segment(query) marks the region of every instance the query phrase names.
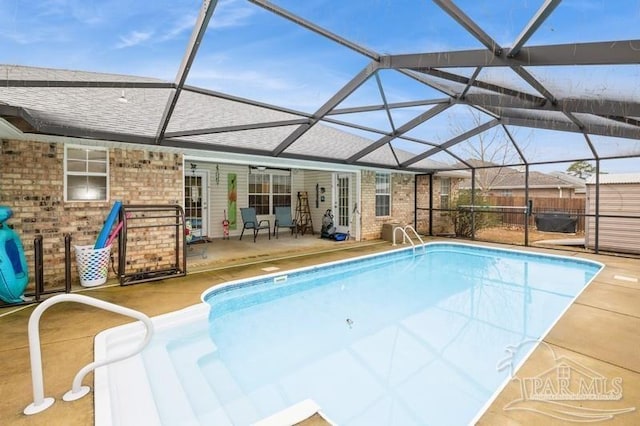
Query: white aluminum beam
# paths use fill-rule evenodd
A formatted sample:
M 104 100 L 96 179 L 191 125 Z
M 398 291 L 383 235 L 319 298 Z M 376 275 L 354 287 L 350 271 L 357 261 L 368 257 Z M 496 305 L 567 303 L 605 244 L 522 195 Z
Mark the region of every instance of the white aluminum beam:
M 465 99 L 460 101 L 473 105 L 491 108 L 508 108 L 538 110 L 557 111 L 577 113 L 585 113 L 599 115 L 607 117 L 612 116 L 621 118 L 619 121 L 627 122 L 624 117 L 640 116 L 640 103 L 636 102 L 629 102 L 617 101 L 612 99 L 574 98 L 558 99 L 555 106 L 551 105 L 550 102 L 532 102 L 514 97 L 510 96 L 486 94 L 468 94 Z
M 498 119 L 494 119 L 477 127 L 455 137 L 437 147 L 433 148 L 406 161 L 399 166 L 404 168 L 407 167 L 441 151 L 445 150 L 478 134 L 490 129 L 501 123 Z
M 523 47 L 516 58 L 508 58 L 509 49 L 504 47 L 502 55 L 497 56 L 484 49 L 413 54 L 390 55 L 381 57 L 382 68 L 419 70 L 428 68 L 491 67 L 500 67 L 517 65 L 524 66 L 561 66 L 594 65 L 615 65 L 640 64 L 640 40 L 619 40 L 621 41 L 580 43 Z
M 327 30 L 284 9 L 279 7 L 268 1 L 264 0 L 250 0 L 248 1 L 267 10 L 288 20 L 289 20 L 302 27 L 310 30 L 339 44 L 357 52 L 373 60 L 378 61 L 380 57 L 379 53 L 374 52 L 344 38 Z
M 298 116 L 311 117 L 311 114 L 304 112 L 278 106 L 245 98 L 224 93 L 208 89 L 187 85 L 183 86 L 183 90 L 208 96 L 215 97 L 240 103 L 259 107 L 275 111 L 293 114 Z
M 449 108 L 454 104 L 448 103 L 450 104 L 440 104 L 419 115 L 399 128 L 391 135 L 385 136 L 369 145 L 364 149 L 358 152 L 347 159 L 348 164 L 354 162 L 381 147 L 400 135 L 401 135 L 414 128 Z
M 529 39 L 537 30 L 540 26 L 559 4 L 562 0 L 546 0 L 545 2 L 526 26 L 521 33 L 516 39 L 508 54 L 510 58 L 517 56 L 520 50 Z
M 481 89 L 515 97 L 532 102 L 546 103 L 544 98 L 520 91 L 508 88 L 476 79 L 473 82 L 470 78 L 449 72 L 437 69 L 426 69 L 421 72 L 438 78 Z
M 537 128 L 551 130 L 591 134 L 632 139 L 640 139 L 640 128 L 636 129 L 627 127 L 595 124 L 588 124 L 584 125 L 584 130 L 579 128 L 576 124 L 570 121 L 566 122 L 555 120 L 542 119 L 526 117 L 508 116 L 501 114 L 501 122 L 506 125 L 511 125 L 523 127 Z
M 513 66 L 510 68 L 532 87 L 541 94 L 554 105 L 557 104 L 557 100 L 555 96 L 545 87 L 527 71 L 521 66 Z
M 156 135 L 156 144 L 161 144 L 168 125 L 189 72 L 192 64 L 194 60 L 210 19 L 217 4 L 217 0 L 204 0 L 184 56 L 175 79 L 175 88 L 167 101 Z
M 462 98 L 464 98 L 468 92 L 471 87 L 473 86 L 476 81 L 478 76 L 482 69 L 482 67 L 477 67 L 474 71 L 472 75 L 468 80 L 466 86 L 460 96 Z
M 260 123 L 250 123 L 238 125 L 199 129 L 186 130 L 182 131 L 168 132 L 165 133 L 165 139 L 181 137 L 202 135 L 224 133 L 239 131 L 261 129 L 306 124 L 310 121 L 307 117 L 302 119 L 299 119 L 276 121 Z
M 372 60 L 368 65 L 353 78 L 335 94 L 313 114 L 312 118 L 309 124 L 301 125 L 272 151 L 272 156 L 278 156 L 299 138 L 303 135 L 314 125 L 365 82 L 369 77 L 377 71 L 379 64 Z
M 495 55 L 499 55 L 503 52 L 501 46 L 486 33 L 469 17 L 450 0 L 433 0 L 434 2 L 469 32 L 485 46 Z
M 523 162 L 525 164 L 527 164 L 527 160 L 519 146 L 511 133 L 505 125 L 501 123 L 501 126 L 514 148 L 517 152 L 520 158 Z
M 441 98 L 437 99 L 412 101 L 389 103 L 386 106 L 390 109 L 408 108 L 412 107 L 423 106 L 446 103 L 450 103 L 450 98 Z M 357 107 L 334 109 L 327 114 L 327 116 L 356 113 L 378 111 L 385 109 L 385 104 L 380 105 L 373 105 Z
M 110 88 L 125 89 L 129 88 L 152 89 L 172 89 L 176 87 L 175 83 L 158 81 L 94 81 L 68 80 L 64 81 L 60 80 L 16 80 L 10 79 L 8 80 L 2 80 L 1 87 L 48 88 Z

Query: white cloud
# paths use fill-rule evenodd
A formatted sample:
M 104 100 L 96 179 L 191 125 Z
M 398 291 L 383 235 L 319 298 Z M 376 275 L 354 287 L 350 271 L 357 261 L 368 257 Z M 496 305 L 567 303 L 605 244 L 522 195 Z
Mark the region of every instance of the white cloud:
M 202 82 L 210 82 L 222 87 L 230 83 L 234 86 L 259 86 L 263 91 L 284 90 L 291 90 L 293 85 L 285 78 L 275 77 L 268 74 L 252 70 L 223 69 L 219 69 L 191 73 L 189 77 Z
M 118 49 L 131 47 L 142 43 L 150 39 L 153 34 L 153 31 L 137 31 L 135 30 L 124 36 L 119 36 L 120 42 L 116 46 Z
M 34 4 L 36 13 L 41 16 L 62 15 L 68 9 L 68 5 L 66 0 L 45 0 L 38 3 Z
M 30 31 L 20 31 L 12 30 L 14 31 L 0 33 L 0 37 L 5 38 L 17 44 L 21 45 L 25 45 L 45 42 L 46 41 L 51 42 L 52 40 L 56 40 L 57 36 L 54 32 L 41 29 L 40 30 Z
M 255 9 L 250 8 L 244 4 L 241 5 L 237 0 L 220 1 L 210 22 L 210 27 L 216 29 L 237 27 L 247 25 L 249 18 L 255 13 Z
M 189 84 L 212 89 L 225 93 L 295 109 L 305 111 L 314 111 L 333 94 L 326 86 L 335 86 L 335 84 L 322 84 L 317 74 L 313 81 L 305 81 L 304 76 L 290 74 L 286 75 L 277 75 L 271 72 L 262 72 L 254 70 L 245 70 L 232 67 L 225 67 L 219 64 L 191 70 L 189 77 Z M 331 79 L 331 75 L 325 77 Z
M 161 42 L 170 40 L 174 39 L 178 37 L 185 32 L 189 33 L 193 30 L 196 20 L 196 16 L 193 14 L 184 15 L 177 19 L 172 27 L 157 40 Z

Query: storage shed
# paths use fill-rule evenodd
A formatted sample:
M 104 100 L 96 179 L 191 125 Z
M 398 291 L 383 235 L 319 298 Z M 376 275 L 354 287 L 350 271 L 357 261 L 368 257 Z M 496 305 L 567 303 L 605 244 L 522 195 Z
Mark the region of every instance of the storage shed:
M 600 185 L 599 200 L 600 207 L 599 234 L 599 250 L 633 253 L 640 253 L 640 228 L 638 224 L 638 219 L 632 219 L 640 217 L 640 173 L 628 173 L 624 174 L 608 174 L 600 175 L 599 180 Z M 586 211 L 587 215 L 596 214 L 596 193 L 595 176 L 591 176 L 587 181 L 586 189 L 587 195 Z M 595 248 L 595 228 L 596 222 L 594 217 L 586 217 L 585 244 L 587 248 Z

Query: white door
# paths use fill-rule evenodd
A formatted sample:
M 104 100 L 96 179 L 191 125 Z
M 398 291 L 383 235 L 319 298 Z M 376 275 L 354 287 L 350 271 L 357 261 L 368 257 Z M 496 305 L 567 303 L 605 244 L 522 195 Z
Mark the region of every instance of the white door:
M 191 228 L 191 234 L 194 238 L 201 237 L 206 237 L 208 234 L 208 175 L 207 171 L 192 170 L 185 173 L 184 180 L 184 198 L 185 219 Z
M 348 233 L 351 219 L 350 213 L 351 199 L 350 187 L 351 179 L 350 174 L 345 174 L 335 173 L 333 176 L 333 206 L 334 224 L 336 228 L 336 232 L 343 233 Z

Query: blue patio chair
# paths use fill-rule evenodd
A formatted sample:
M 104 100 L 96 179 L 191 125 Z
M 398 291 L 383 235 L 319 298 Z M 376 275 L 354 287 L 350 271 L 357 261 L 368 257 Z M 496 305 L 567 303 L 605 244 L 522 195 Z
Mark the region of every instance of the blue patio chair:
M 258 221 L 256 216 L 256 212 L 255 208 L 251 207 L 246 208 L 240 208 L 242 218 L 243 222 L 243 228 L 241 233 L 240 240 L 241 240 L 245 230 L 248 229 L 252 229 L 254 236 L 254 242 L 256 242 L 256 238 L 260 229 L 267 229 L 269 240 L 271 235 L 270 230 L 270 224 L 269 220 L 262 220 Z
M 289 228 L 292 234 L 296 233 L 295 234 L 295 238 L 297 238 L 297 230 L 298 228 L 295 220 L 291 216 L 291 206 L 286 206 L 282 207 L 275 207 L 275 215 L 274 236 L 278 239 L 278 228 Z

